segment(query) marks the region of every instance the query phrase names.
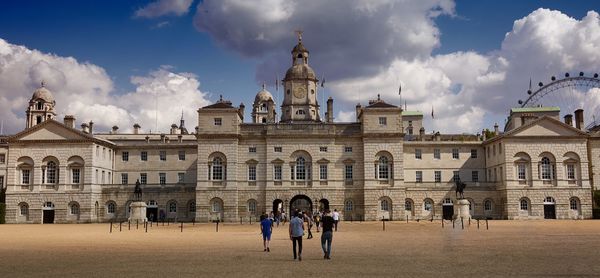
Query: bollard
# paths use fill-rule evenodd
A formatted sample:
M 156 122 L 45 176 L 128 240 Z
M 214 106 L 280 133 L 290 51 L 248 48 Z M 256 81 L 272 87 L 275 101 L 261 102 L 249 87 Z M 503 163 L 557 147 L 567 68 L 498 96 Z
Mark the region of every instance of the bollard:
M 350 218 L 351 224 L 353 222 L 353 218 L 351 214 Z
M 410 216 L 406 215 L 406 223 L 409 223 L 409 217 Z
M 240 225 L 244 224 L 242 222 L 242 217 L 240 217 Z
M 139 229 L 139 222 L 140 221 L 136 220 L 136 230 Z
M 486 230 L 490 229 L 489 228 L 488 223 L 488 219 L 486 219 Z
M 219 220 L 217 220 L 216 223 L 216 232 L 218 232 Z
M 146 221 L 145 226 L 145 233 L 149 232 L 148 231 L 148 225 Z
M 250 216 L 249 219 L 249 224 L 252 225 L 252 216 Z
M 154 226 L 153 225 L 153 223 L 154 222 L 150 221 L 150 227 Z
M 119 226 L 119 230 L 121 233 L 122 229 L 122 222 L 118 223 L 120 224 Z
M 110 232 L 108 233 L 112 233 L 112 220 L 110 223 Z
M 469 227 L 471 224 L 471 219 L 469 216 L 468 223 Z
M 453 230 L 455 227 L 455 221 L 453 218 L 452 223 Z
M 128 219 L 128 230 L 132 229 L 131 228 L 131 223 Z
M 383 217 L 382 219 L 383 227 L 383 231 L 385 231 L 385 222 Z
M 479 229 L 479 219 L 477 219 L 477 229 Z
M 461 217 L 461 226 L 464 231 L 464 224 L 463 217 Z
M 444 228 L 444 220 L 442 217 L 441 224 L 442 228 Z
M 181 222 L 181 232 L 183 232 L 183 222 Z

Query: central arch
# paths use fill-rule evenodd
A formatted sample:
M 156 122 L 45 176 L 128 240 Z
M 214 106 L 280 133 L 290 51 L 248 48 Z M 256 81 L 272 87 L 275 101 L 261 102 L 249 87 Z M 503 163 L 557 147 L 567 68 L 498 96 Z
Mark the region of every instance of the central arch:
M 311 199 L 308 196 L 304 195 L 296 195 L 291 199 L 290 204 L 290 213 L 292 213 L 296 210 L 303 211 L 312 212 L 312 207 L 313 207 Z
M 284 207 L 283 205 L 283 201 L 280 199 L 275 199 L 273 202 L 272 212 L 273 212 L 275 216 L 279 216 L 280 213 L 283 212 Z

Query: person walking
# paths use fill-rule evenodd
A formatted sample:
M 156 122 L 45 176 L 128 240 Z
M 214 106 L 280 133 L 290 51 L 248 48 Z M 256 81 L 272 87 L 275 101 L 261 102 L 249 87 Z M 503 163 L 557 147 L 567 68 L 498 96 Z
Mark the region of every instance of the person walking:
M 333 233 L 334 220 L 332 216 L 330 215 L 330 211 L 326 210 L 321 219 L 322 227 L 321 243 L 324 254 L 324 259 L 331 259 L 330 254 L 331 256 L 331 249 Z
M 266 252 L 270 252 L 269 244 L 271 239 L 272 229 L 273 225 L 271 221 L 267 216 L 266 214 L 262 214 L 261 217 L 260 227 L 263 238 L 264 251 Z
M 301 256 L 302 250 L 302 239 L 304 232 L 304 222 L 301 215 L 299 211 L 294 211 L 291 219 L 289 225 L 289 234 L 293 244 L 293 248 L 294 260 L 298 259 L 300 261 L 302 260 Z M 298 253 L 297 250 L 297 245 L 298 247 Z
M 304 217 L 304 221 L 307 222 L 307 226 L 308 234 L 307 239 L 309 239 L 313 238 L 313 236 L 311 230 L 311 229 L 313 225 L 312 217 L 307 213 L 309 212 L 305 212 L 303 213 Z
M 338 228 L 338 224 L 340 216 L 339 211 L 338 213 L 337 209 L 334 209 L 334 211 L 332 215 L 332 216 L 334 223 L 335 230 L 337 233 Z
M 317 211 L 317 214 L 316 212 L 315 216 L 316 232 L 319 233 L 319 228 L 321 217 L 321 213 Z

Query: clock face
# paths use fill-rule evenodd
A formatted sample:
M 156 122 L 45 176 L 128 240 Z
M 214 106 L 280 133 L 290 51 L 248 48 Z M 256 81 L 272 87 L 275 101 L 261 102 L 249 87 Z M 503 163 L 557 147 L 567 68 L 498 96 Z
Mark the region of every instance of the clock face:
M 301 98 L 305 97 L 306 91 L 307 90 L 303 87 L 298 87 L 294 89 L 294 96 L 297 98 Z

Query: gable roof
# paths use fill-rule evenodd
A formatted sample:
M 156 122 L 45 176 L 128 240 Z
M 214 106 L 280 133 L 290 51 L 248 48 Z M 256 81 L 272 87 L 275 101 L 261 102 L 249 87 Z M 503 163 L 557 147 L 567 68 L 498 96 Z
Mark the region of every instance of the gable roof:
M 490 142 L 498 140 L 501 138 L 510 137 L 522 132 L 534 126 L 539 125 L 543 122 L 547 122 L 558 125 L 560 127 L 570 131 L 580 136 L 589 136 L 587 133 L 572 126 L 566 124 L 561 121 L 551 117 L 547 116 L 543 116 L 526 124 L 497 136 L 493 137 L 485 142 Z
M 42 130 L 49 130 L 53 127 L 56 127 L 74 137 L 70 138 L 64 138 L 65 141 L 71 140 L 82 141 L 88 141 L 104 145 L 111 146 L 115 144 L 109 141 L 96 138 L 93 136 L 76 129 L 68 127 L 62 123 L 52 119 L 48 119 L 40 124 L 38 124 L 30 128 L 24 130 L 8 138 L 7 141 L 11 143 L 22 141 L 29 141 L 27 140 L 21 140 L 26 137 Z M 54 138 L 52 139 L 41 139 L 42 141 L 49 140 L 61 140 Z

